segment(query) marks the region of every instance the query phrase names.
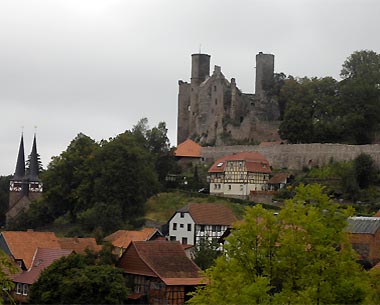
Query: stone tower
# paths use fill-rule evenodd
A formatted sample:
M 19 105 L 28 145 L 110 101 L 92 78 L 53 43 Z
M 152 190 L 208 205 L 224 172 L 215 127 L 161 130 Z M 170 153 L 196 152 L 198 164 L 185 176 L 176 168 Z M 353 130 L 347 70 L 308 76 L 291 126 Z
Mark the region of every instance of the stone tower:
M 25 166 L 24 143 L 23 134 L 21 137 L 18 154 L 16 165 L 15 173 L 10 180 L 9 195 L 9 207 L 6 213 L 6 221 L 7 223 L 13 218 L 22 210 L 26 210 L 30 207 L 31 202 L 41 197 L 43 190 L 43 185 L 39 178 L 39 157 L 37 152 L 36 135 L 34 135 L 32 150 L 29 156 L 29 165 L 27 171 Z
M 259 52 L 256 56 L 256 73 L 255 92 L 256 96 L 260 96 L 264 95 L 266 90 L 270 89 L 273 83 L 274 69 L 274 54 L 264 54 L 263 52 Z

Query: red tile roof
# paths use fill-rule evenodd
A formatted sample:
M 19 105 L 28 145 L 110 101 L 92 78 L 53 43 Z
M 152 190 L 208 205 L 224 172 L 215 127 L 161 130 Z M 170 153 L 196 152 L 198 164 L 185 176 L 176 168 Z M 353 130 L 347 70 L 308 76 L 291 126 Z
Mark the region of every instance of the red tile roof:
M 54 232 L 40 232 L 30 230 L 26 231 L 3 231 L 1 233 L 14 259 L 19 260 L 23 260 L 26 268 L 29 269 L 31 265 L 35 252 L 37 248 L 56 249 L 64 249 L 73 250 L 78 253 L 84 253 L 86 248 L 96 251 L 100 251 L 101 247 L 96 244 L 96 240 L 93 238 L 58 238 Z
M 118 248 L 122 248 L 126 249 L 129 245 L 131 241 L 145 241 L 149 240 L 158 232 L 159 232 L 157 228 L 144 228 L 140 231 L 135 231 L 119 230 L 104 238 L 104 240 L 111 242 L 114 246 Z
M 189 203 L 177 212 L 188 212 L 191 216 L 196 224 L 213 225 L 230 225 L 237 220 L 236 216 L 233 213 L 231 209 L 222 204 L 218 203 Z
M 160 241 L 132 241 L 130 245 L 123 256 L 128 263 L 129 258 L 128 256 L 135 252 L 145 265 L 145 267 L 141 267 L 141 274 L 145 274 L 146 272 L 145 268 L 147 267 L 167 285 L 196 285 L 202 283 L 205 279 L 199 275 L 201 270 L 191 259 L 187 257 L 182 245 L 178 242 Z M 127 273 L 139 274 L 136 265 L 129 264 L 124 267 Z
M 187 140 L 178 145 L 176 150 L 175 152 L 175 156 L 180 157 L 196 157 L 200 158 L 201 156 L 201 146 L 195 142 L 190 139 L 187 139 Z
M 251 172 L 267 173 L 271 173 L 270 165 L 268 161 L 265 156 L 257 152 L 241 152 L 236 154 L 224 156 L 216 161 L 214 163 L 210 168 L 208 172 L 224 172 L 227 161 L 245 161 L 246 166 L 248 171 Z
M 49 266 L 56 260 L 62 257 L 64 257 L 69 255 L 74 251 L 65 249 L 51 249 L 37 248 L 33 257 L 31 265 L 29 269 L 18 274 L 11 276 L 12 280 L 17 283 L 33 284 L 38 278 L 40 274 L 43 270 Z
M 88 247 L 88 249 L 93 251 L 98 252 L 102 249 L 102 246 L 97 244 L 95 238 L 79 238 L 73 237 L 75 238 L 59 238 L 58 240 L 59 246 L 60 244 L 61 249 L 68 249 L 73 250 L 77 253 L 81 254 L 85 254 L 85 251 Z
M 27 269 L 30 267 L 33 259 L 33 257 L 37 248 L 42 248 L 59 249 L 61 248 L 57 238 L 54 232 L 46 232 L 24 231 L 3 231 L 1 233 L 4 238 L 11 253 L 14 259 L 22 259 Z
M 289 176 L 289 174 L 287 173 L 279 173 L 275 175 L 268 181 L 268 184 L 274 184 L 285 183 L 287 179 Z

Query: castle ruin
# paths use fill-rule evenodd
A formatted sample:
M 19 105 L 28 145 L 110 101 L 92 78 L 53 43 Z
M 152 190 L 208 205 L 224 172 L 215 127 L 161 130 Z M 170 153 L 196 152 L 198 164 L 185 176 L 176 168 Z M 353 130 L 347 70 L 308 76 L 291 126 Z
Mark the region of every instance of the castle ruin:
M 263 141 L 279 140 L 278 129 L 280 112 L 277 102 L 271 98 L 269 92 L 273 84 L 274 72 L 274 55 L 260 52 L 256 57 L 256 77 L 255 94 L 244 93 L 238 88 L 234 77 L 229 82 L 223 74 L 220 66 L 215 66 L 212 74 L 210 77 L 210 54 L 192 54 L 191 79 L 190 83 L 179 80 L 178 106 L 177 145 L 190 138 L 203 145 L 208 145 L 251 144 Z

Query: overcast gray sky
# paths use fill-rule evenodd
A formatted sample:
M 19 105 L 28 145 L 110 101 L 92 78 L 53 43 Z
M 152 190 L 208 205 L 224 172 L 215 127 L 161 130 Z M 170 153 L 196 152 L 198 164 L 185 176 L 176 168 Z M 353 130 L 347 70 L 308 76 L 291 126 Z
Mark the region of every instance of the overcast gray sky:
M 98 141 L 112 137 L 134 126 L 140 118 L 147 117 L 151 128 L 164 120 L 167 124 L 171 144 L 176 146 L 177 92 L 179 79 L 189 81 L 191 54 L 200 51 L 211 55 L 211 67 L 218 64 L 228 79 L 235 77 L 239 88 L 244 92 L 254 93 L 255 56 L 259 51 L 275 54 L 275 70 L 287 75 L 316 77 L 331 76 L 338 79 L 342 63 L 353 51 L 367 49 L 380 53 L 380 0 L 133 0 L 0 0 L 0 64 L 1 142 L 0 176 L 14 173 L 21 130 L 23 125 L 26 155 L 30 153 L 34 129 L 36 125 L 38 150 L 45 168 L 52 156 L 59 155 L 80 131 Z

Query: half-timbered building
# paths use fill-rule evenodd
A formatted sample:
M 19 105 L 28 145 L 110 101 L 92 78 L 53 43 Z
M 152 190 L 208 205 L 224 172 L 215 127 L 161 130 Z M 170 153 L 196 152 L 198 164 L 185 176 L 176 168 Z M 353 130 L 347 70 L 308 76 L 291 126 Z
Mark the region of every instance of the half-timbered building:
M 117 267 L 122 268 L 127 279 L 133 290 L 130 296 L 131 302 L 142 304 L 155 304 L 153 305 L 166 304 L 175 305 L 184 304 L 188 299 L 187 293 L 195 290 L 196 285 L 201 285 L 205 283 L 205 279 L 200 276 L 200 269 L 192 260 L 187 257 L 181 244 L 177 242 L 172 242 L 164 240 L 156 240 L 152 241 L 132 241 L 118 262 Z
M 169 238 L 173 241 L 179 241 L 183 244 L 197 245 L 202 238 L 207 238 L 210 240 L 218 240 L 219 238 L 230 225 L 237 220 L 231 209 L 220 203 L 188 203 L 187 205 L 180 209 L 173 215 L 169 221 Z
M 268 180 L 270 179 L 271 171 L 270 165 L 267 159 L 261 154 L 257 152 L 243 152 L 226 156 L 219 159 L 213 164 L 209 170 L 210 184 L 210 194 L 219 195 L 228 197 L 247 198 L 251 191 L 263 191 L 268 189 Z

